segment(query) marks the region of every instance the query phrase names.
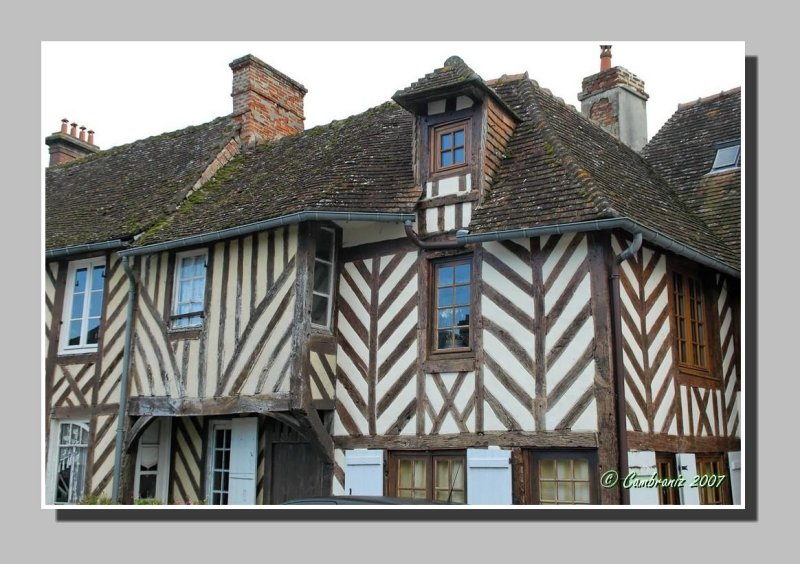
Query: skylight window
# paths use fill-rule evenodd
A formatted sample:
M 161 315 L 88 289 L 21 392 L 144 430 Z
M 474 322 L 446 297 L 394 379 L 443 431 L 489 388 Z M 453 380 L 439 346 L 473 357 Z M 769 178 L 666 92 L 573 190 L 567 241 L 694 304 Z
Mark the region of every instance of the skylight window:
M 741 148 L 738 142 L 734 144 L 727 144 L 723 146 L 718 146 L 716 156 L 711 171 L 714 172 L 733 168 L 737 168 L 740 166 Z

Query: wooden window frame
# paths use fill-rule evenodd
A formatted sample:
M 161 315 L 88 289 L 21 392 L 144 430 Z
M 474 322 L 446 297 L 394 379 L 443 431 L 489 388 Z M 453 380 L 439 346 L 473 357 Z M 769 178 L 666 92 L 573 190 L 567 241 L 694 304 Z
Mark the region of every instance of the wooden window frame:
M 90 422 L 85 419 L 67 419 L 52 420 L 49 458 L 47 468 L 47 500 L 54 505 L 63 505 L 78 504 L 86 493 L 86 484 L 91 472 L 88 466 L 88 451 L 90 447 Z M 65 502 L 57 502 L 56 497 L 58 489 L 58 467 L 61 447 L 78 447 L 83 449 L 81 456 L 83 460 L 84 474 L 82 482 L 76 484 L 75 490 L 78 494 L 76 499 Z M 61 431 L 62 425 L 77 425 L 84 428 L 87 433 L 87 445 L 61 445 Z
M 100 340 L 99 334 L 102 330 L 107 289 L 106 278 L 107 270 L 105 256 L 98 256 L 69 262 L 66 276 L 64 303 L 61 320 L 61 329 L 59 343 L 59 355 L 72 355 L 90 353 L 96 353 L 98 349 Z M 89 344 L 83 342 L 86 335 L 86 331 L 89 318 L 89 309 L 91 305 L 91 299 L 89 295 L 92 291 L 91 282 L 91 272 L 98 266 L 103 266 L 104 270 L 102 276 L 103 280 L 102 299 L 98 332 L 98 342 Z M 85 267 L 87 271 L 87 283 L 84 300 L 84 305 L 81 317 L 81 342 L 77 345 L 69 345 L 69 332 L 72 319 L 71 313 L 74 297 L 74 279 L 76 271 Z
M 664 479 L 678 478 L 677 463 L 674 453 L 656 453 L 656 466 L 658 477 Z M 658 486 L 659 505 L 681 505 L 680 492 L 680 487 L 666 487 Z M 663 472 L 666 468 L 667 472 Z
M 599 504 L 598 458 L 596 450 L 544 450 L 528 449 L 525 458 L 526 465 L 525 478 L 525 484 L 531 486 L 525 490 L 529 492 L 525 501 L 527 504 L 546 505 L 551 504 L 541 504 L 539 484 L 539 460 L 576 459 L 583 459 L 589 462 L 589 489 L 590 497 L 588 506 Z M 588 505 L 586 504 L 571 504 L 575 505 Z M 569 504 L 556 504 L 560 505 L 571 505 Z
M 435 501 L 435 459 L 461 459 L 463 471 L 464 497 L 464 503 L 466 503 L 468 490 L 467 471 L 467 459 L 465 450 L 434 450 L 432 451 L 389 451 L 387 469 L 387 496 L 400 497 L 398 491 L 398 464 L 400 460 L 413 460 L 424 459 L 426 463 L 426 499 Z
M 313 301 L 314 295 L 324 296 L 324 294 L 314 291 L 314 276 L 317 262 L 328 264 L 330 267 L 329 289 L 327 311 L 327 324 L 315 324 L 311 318 L 311 309 L 309 309 L 309 319 L 311 326 L 314 330 L 330 333 L 334 328 L 334 303 L 336 299 L 338 274 L 337 265 L 339 256 L 340 230 L 333 226 L 325 225 L 317 225 L 311 230 L 314 237 L 314 252 L 310 259 L 313 269 L 309 283 L 310 287 L 309 292 L 309 308 L 313 308 Z M 320 240 L 318 233 L 323 230 L 330 232 L 332 236 L 331 260 L 327 261 L 317 258 L 317 247 Z
M 731 505 L 730 477 L 726 457 L 724 453 L 695 453 L 696 471 L 699 477 L 705 474 L 725 475 L 726 478 L 721 485 L 712 488 L 707 486 L 702 487 L 698 487 L 698 494 L 701 505 Z M 719 471 L 715 472 L 707 472 L 700 468 L 703 463 L 711 464 L 715 463 L 719 464 Z M 719 502 L 710 503 L 708 498 L 709 492 L 716 490 L 719 494 Z
M 471 144 L 471 119 L 468 118 L 435 125 L 432 125 L 430 129 L 431 141 L 430 166 L 431 174 L 448 173 L 452 171 L 468 167 L 471 162 L 471 152 L 470 148 Z M 441 140 L 442 136 L 459 130 L 464 129 L 464 162 L 443 166 L 440 164 L 441 146 Z
M 174 254 L 174 262 L 172 270 L 172 283 L 171 302 L 169 308 L 169 331 L 174 332 L 192 331 L 203 327 L 206 315 L 208 283 L 209 259 L 209 253 L 207 248 L 200 248 L 179 252 Z M 202 309 L 180 314 L 176 313 L 176 309 L 178 305 L 178 293 L 181 281 L 180 274 L 182 260 L 187 257 L 203 256 L 205 271 L 203 291 L 203 300 Z M 176 326 L 175 322 L 181 319 L 200 316 L 200 321 L 190 325 L 180 326 Z
M 668 298 L 672 345 L 674 349 L 674 357 L 681 383 L 705 387 L 718 385 L 721 379 L 721 364 L 718 334 L 718 321 L 716 313 L 716 296 L 708 275 L 696 266 L 675 257 L 670 257 L 668 268 Z M 691 320 L 689 316 L 689 291 L 686 283 L 690 278 L 700 284 L 702 302 L 701 306 L 704 317 L 704 342 L 700 343 L 705 347 L 705 366 L 700 366 L 693 361 L 691 334 Z M 675 282 L 675 275 L 680 275 L 684 281 L 684 324 L 689 362 L 681 360 Z
M 428 285 L 430 289 L 428 312 L 430 321 L 428 335 L 428 358 L 442 360 L 474 357 L 475 351 L 475 327 L 473 314 L 476 310 L 475 281 L 475 261 L 473 253 L 434 257 L 429 259 Z M 470 293 L 469 306 L 470 311 L 469 330 L 469 347 L 454 347 L 442 349 L 438 349 L 438 301 L 437 270 L 440 265 L 449 264 L 470 264 L 470 274 L 469 289 Z

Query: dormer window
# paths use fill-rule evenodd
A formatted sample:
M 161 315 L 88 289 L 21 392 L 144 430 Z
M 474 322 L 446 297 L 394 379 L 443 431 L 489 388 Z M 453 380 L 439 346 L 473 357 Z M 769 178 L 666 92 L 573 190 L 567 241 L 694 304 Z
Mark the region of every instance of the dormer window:
M 469 122 L 467 120 L 441 125 L 433 128 L 432 157 L 432 169 L 434 173 L 462 167 L 468 164 L 469 156 L 468 144 L 469 130 Z
M 712 167 L 711 172 L 715 172 L 728 169 L 736 168 L 740 167 L 741 147 L 739 142 L 735 141 L 717 145 L 717 152 Z

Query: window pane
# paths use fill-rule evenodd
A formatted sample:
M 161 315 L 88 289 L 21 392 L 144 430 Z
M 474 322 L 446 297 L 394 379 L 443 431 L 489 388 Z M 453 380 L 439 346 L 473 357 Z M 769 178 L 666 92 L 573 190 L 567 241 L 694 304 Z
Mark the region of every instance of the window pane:
M 447 287 L 445 288 L 440 288 L 438 291 L 438 301 L 437 305 L 440 307 L 453 305 L 453 287 Z
M 398 460 L 398 487 L 407 489 L 412 487 L 413 481 L 412 482 L 413 471 L 412 460 Z
M 462 148 L 458 148 L 454 150 L 453 162 L 457 164 L 464 163 L 465 161 L 465 150 Z
M 139 486 L 139 498 L 156 498 L 156 483 L 157 477 L 154 473 L 149 475 L 140 475 Z
M 80 345 L 81 319 L 70 322 L 69 336 L 68 345 L 71 346 Z
M 414 487 L 423 489 L 423 495 L 426 488 L 426 460 L 414 460 Z
M 575 501 L 582 503 L 590 503 L 590 495 L 589 484 L 586 482 L 575 482 Z
M 442 349 L 451 348 L 454 346 L 453 341 L 453 334 L 452 330 L 440 330 L 438 333 L 438 344 L 437 348 Z
M 454 326 L 453 319 L 453 310 L 449 308 L 445 309 L 440 309 L 438 312 L 438 328 L 448 328 Z
M 470 302 L 470 289 L 468 285 L 464 286 L 455 286 L 455 305 L 468 305 Z
M 319 292 L 330 296 L 330 282 L 331 266 L 325 263 L 316 261 L 314 267 L 314 284 L 313 288 L 315 292 Z
M 334 244 L 334 236 L 331 231 L 324 229 L 320 229 L 317 241 L 316 252 L 315 257 L 324 260 L 331 262 L 333 260 L 332 251 Z
M 86 344 L 97 344 L 99 339 L 100 319 L 98 318 L 91 318 L 88 322 L 88 329 L 87 333 Z
M 438 282 L 437 286 L 441 287 L 447 285 L 453 285 L 453 277 L 454 271 L 453 267 L 443 267 L 438 267 Z
M 71 319 L 78 319 L 82 318 L 84 305 L 85 293 L 73 293 L 73 299 L 71 315 Z
M 541 460 L 539 464 L 540 479 L 555 479 L 555 460 Z
M 178 301 L 182 303 L 190 301 L 192 294 L 192 283 L 189 279 L 181 282 L 179 286 Z
M 92 290 L 102 290 L 104 282 L 105 266 L 95 266 L 93 269 L 92 278 L 92 282 L 91 286 Z
M 558 460 L 556 465 L 557 469 L 557 478 L 560 480 L 568 479 L 572 479 L 572 475 L 571 460 L 565 460 L 561 459 L 563 460 Z
M 463 147 L 464 145 L 464 130 L 459 130 L 454 132 L 454 145 L 457 147 Z
M 312 304 L 311 321 L 315 324 L 328 327 L 328 317 L 327 313 L 328 307 L 328 302 L 329 298 L 315 294 L 313 295 Z
M 540 502 L 552 502 L 556 500 L 556 482 L 544 481 L 540 483 Z
M 84 292 L 86 289 L 86 276 L 87 272 L 86 268 L 82 268 L 75 271 L 75 283 L 74 292 Z
M 559 502 L 570 502 L 574 501 L 573 485 L 572 482 L 557 482 L 558 486 L 558 498 Z
M 101 315 L 102 307 L 102 291 L 92 291 L 90 295 L 90 304 L 89 317 L 98 317 Z
M 733 146 L 719 149 L 718 150 L 711 170 L 730 167 L 736 166 L 739 154 L 740 145 Z
M 464 485 L 464 474 L 463 463 L 460 461 L 451 461 L 452 473 L 451 479 L 451 483 L 455 489 L 463 489 Z
M 192 301 L 198 305 L 203 304 L 204 300 L 204 279 L 194 280 L 194 282 L 192 285 Z M 201 307 L 196 308 L 201 310 Z
M 452 148 L 453 144 L 453 135 L 449 133 L 447 134 L 443 134 L 441 137 L 441 148 L 444 149 L 448 149 Z
M 577 480 L 582 480 L 589 481 L 589 465 L 588 460 L 582 459 L 573 460 L 574 470 L 574 478 Z
M 459 347 L 470 347 L 469 338 L 469 328 L 461 328 L 455 330 L 454 341 L 454 346 Z
M 436 469 L 435 473 L 436 479 L 435 488 L 448 490 L 450 486 L 450 466 L 448 461 L 437 460 L 435 463 Z
M 470 279 L 470 264 L 460 264 L 455 267 L 455 284 L 462 284 L 469 283 Z
M 445 151 L 441 153 L 441 166 L 444 167 L 452 165 L 453 161 L 453 156 L 451 151 Z

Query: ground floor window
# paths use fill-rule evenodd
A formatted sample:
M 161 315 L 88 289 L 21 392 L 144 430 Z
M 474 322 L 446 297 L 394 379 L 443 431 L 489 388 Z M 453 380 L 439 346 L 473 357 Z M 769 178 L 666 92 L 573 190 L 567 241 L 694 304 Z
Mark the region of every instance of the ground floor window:
M 466 503 L 466 457 L 463 451 L 452 452 L 432 452 L 428 453 L 412 452 L 395 452 L 390 454 L 389 477 L 389 495 L 400 497 Z
M 50 463 L 55 463 L 54 488 L 54 495 L 53 499 L 55 504 L 78 504 L 84 495 L 89 435 L 89 423 L 85 421 L 62 421 L 57 424 L 57 438 L 55 460 Z
M 674 454 L 668 453 L 657 453 L 656 458 L 657 472 L 659 480 L 668 480 L 667 485 L 658 486 L 659 505 L 680 505 L 680 489 L 677 485 L 673 486 L 669 486 L 670 480 L 676 480 L 678 476 Z
M 169 472 L 170 422 L 169 418 L 159 418 L 150 423 L 140 437 L 138 445 L 134 486 L 134 498 L 139 499 L 149 498 L 158 499 L 165 503 L 167 502 L 167 483 Z
M 536 504 L 590 504 L 597 503 L 596 469 L 596 453 L 592 451 L 530 451 L 530 474 L 532 502 Z
M 698 478 L 700 503 L 704 505 L 719 505 L 730 504 L 730 477 L 726 469 L 725 458 L 723 454 L 696 454 L 696 461 Z

